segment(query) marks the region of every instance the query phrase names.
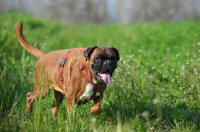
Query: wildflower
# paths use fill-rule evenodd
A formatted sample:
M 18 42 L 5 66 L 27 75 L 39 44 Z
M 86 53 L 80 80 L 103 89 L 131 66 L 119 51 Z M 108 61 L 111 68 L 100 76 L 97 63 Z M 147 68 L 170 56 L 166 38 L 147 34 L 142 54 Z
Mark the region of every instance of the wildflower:
M 96 118 L 91 118 L 91 122 L 93 123 L 96 123 Z
M 155 98 L 154 100 L 153 98 L 153 104 L 155 105 L 160 103 L 160 99 L 159 98 Z
M 181 76 L 184 77 L 185 73 L 184 75 L 184 72 L 181 72 Z
M 144 111 L 141 115 L 146 118 L 148 118 L 150 113 L 148 112 L 150 111 Z
M 194 69 L 195 76 L 196 75 L 198 75 L 198 73 L 197 69 Z
M 179 57 L 179 54 L 177 54 L 176 57 Z
M 182 70 L 186 69 L 185 68 L 184 64 L 182 67 Z

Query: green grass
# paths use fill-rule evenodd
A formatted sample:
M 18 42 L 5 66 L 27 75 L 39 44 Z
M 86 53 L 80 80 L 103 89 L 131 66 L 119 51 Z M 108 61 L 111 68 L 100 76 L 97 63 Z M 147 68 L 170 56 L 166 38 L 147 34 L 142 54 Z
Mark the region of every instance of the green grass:
M 83 132 L 92 131 L 121 132 L 137 131 L 141 132 L 152 131 L 171 131 L 175 132 L 186 131 L 186 132 L 197 131 L 200 129 L 200 66 L 200 22 L 194 21 L 187 21 L 172 23 L 159 22 L 155 23 L 138 23 L 121 25 L 69 25 L 50 20 L 46 20 L 28 15 L 15 13 L 0 14 L 0 112 L 0 131 L 18 131 L 55 132 L 72 131 Z M 26 39 L 40 49 L 46 52 L 53 50 L 59 49 L 79 47 L 86 47 L 94 45 L 103 46 L 114 46 L 119 50 L 121 58 L 113 78 L 113 83 L 107 87 L 103 101 L 101 112 L 97 117 L 90 114 L 89 110 L 93 103 L 91 102 L 85 105 L 77 106 L 71 114 L 67 114 L 66 106 L 64 100 L 58 111 L 58 116 L 56 119 L 51 116 L 50 109 L 54 99 L 52 90 L 44 100 L 38 100 L 34 105 L 34 112 L 30 115 L 25 112 L 26 100 L 26 93 L 33 89 L 34 71 L 37 60 L 35 57 L 25 51 L 18 42 L 15 33 L 15 27 L 19 21 L 24 21 L 24 32 Z

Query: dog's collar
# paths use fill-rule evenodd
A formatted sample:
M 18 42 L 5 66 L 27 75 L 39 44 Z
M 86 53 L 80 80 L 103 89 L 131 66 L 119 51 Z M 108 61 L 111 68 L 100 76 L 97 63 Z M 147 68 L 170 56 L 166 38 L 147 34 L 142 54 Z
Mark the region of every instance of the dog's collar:
M 73 48 L 75 49 L 68 50 L 66 54 L 62 57 L 62 59 L 60 63 L 60 79 L 63 83 L 64 79 L 63 76 L 64 66 L 67 58 L 70 53 L 76 51 L 85 49 L 83 48 Z M 83 67 L 80 59 L 80 70 L 81 72 L 88 82 L 89 83 L 91 83 L 94 87 L 94 92 L 91 98 L 94 98 L 95 94 L 96 96 L 97 89 L 97 85 L 95 84 L 94 83 L 90 78 L 87 72 Z

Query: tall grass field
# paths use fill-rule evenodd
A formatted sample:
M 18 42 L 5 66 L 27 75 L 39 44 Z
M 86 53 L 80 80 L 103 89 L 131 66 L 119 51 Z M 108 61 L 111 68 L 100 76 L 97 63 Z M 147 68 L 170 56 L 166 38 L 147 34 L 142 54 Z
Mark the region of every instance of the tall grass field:
M 0 15 L 0 131 L 5 132 L 89 132 L 190 132 L 195 132 L 200 131 L 200 22 L 191 20 L 179 22 L 166 23 L 166 22 L 101 25 L 81 24 L 71 25 L 64 23 L 38 18 L 26 14 L 11 13 Z M 119 50 L 120 56 L 120 60 L 117 68 L 113 76 L 113 83 L 108 86 L 104 94 L 104 98 L 102 102 L 102 108 L 100 114 L 95 116 L 90 114 L 89 110 L 93 103 L 92 101 L 84 105 L 76 106 L 70 114 L 67 113 L 66 105 L 64 100 L 58 110 L 58 114 L 56 118 L 52 117 L 50 110 L 54 100 L 53 90 L 49 90 L 49 94 L 45 99 L 37 100 L 34 104 L 34 109 L 31 114 L 25 113 L 26 101 L 26 93 L 33 90 L 34 72 L 38 59 L 26 51 L 19 43 L 16 36 L 15 31 L 16 26 L 19 21 L 24 21 L 24 32 L 26 39 L 35 46 L 45 52 L 55 50 L 79 47 L 100 46 L 114 46 Z

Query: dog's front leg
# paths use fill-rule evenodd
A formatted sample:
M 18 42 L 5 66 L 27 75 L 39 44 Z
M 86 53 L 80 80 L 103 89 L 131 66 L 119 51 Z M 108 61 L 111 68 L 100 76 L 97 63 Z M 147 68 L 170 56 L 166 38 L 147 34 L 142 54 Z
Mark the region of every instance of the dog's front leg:
M 95 114 L 98 114 L 100 111 L 101 105 L 101 101 L 103 98 L 103 94 L 102 94 L 98 96 L 93 99 L 94 103 L 93 108 L 92 106 L 90 110 L 91 114 L 97 115 Z
M 68 114 L 70 113 L 72 109 L 75 104 L 75 101 L 73 96 L 71 96 L 67 95 L 66 98 L 66 103 Z

